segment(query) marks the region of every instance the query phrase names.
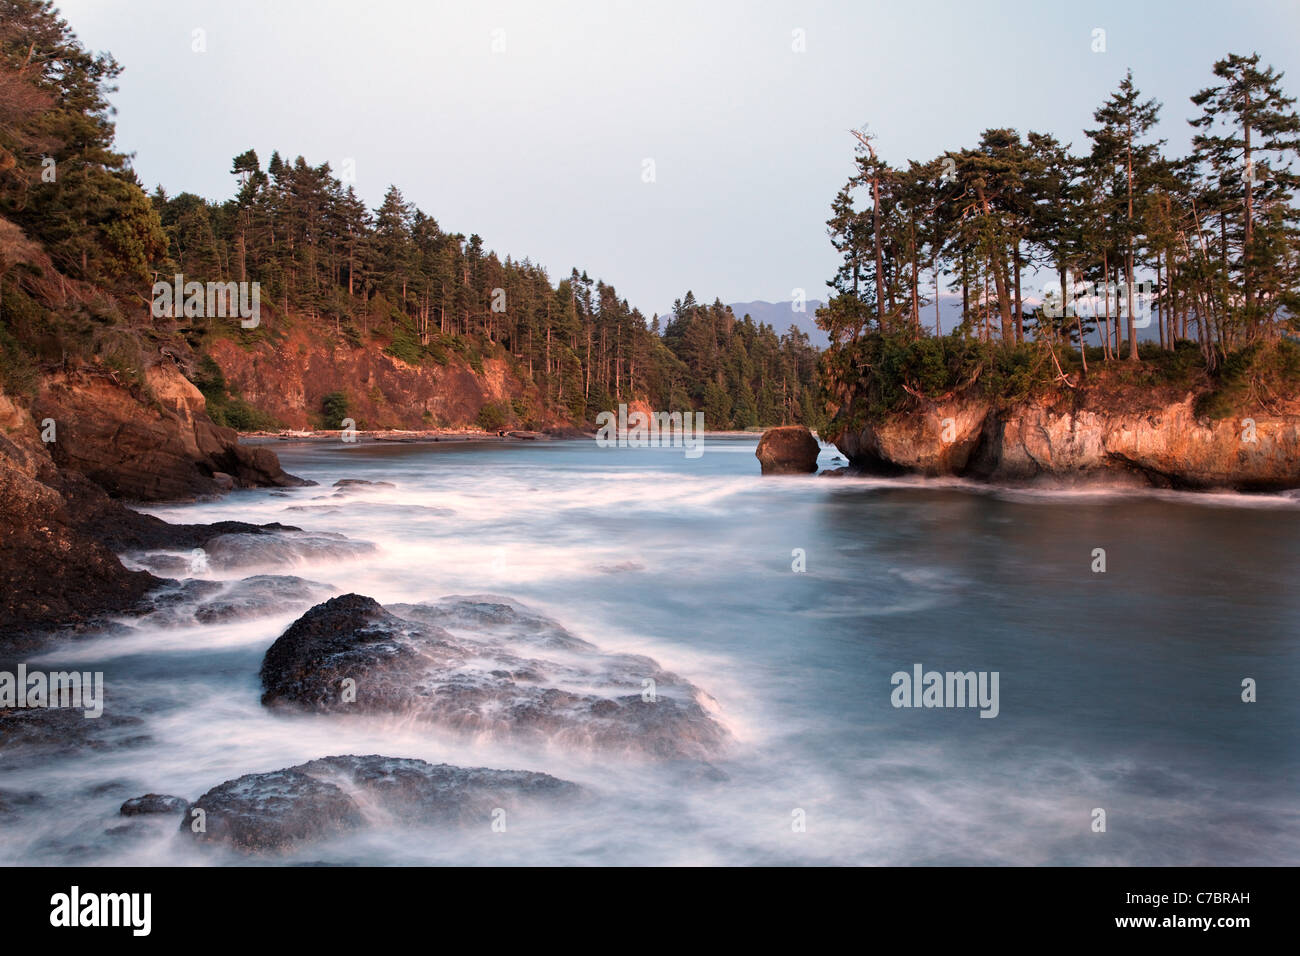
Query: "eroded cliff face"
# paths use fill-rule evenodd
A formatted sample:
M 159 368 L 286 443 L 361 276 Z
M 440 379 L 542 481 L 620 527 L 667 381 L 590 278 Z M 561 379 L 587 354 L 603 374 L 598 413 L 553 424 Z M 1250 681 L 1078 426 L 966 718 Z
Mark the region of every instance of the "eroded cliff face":
M 290 428 L 315 427 L 324 396 L 341 391 L 349 398 L 349 414 L 361 427 L 410 429 L 473 425 L 484 405 L 495 401 L 509 408 L 520 398 L 540 423 L 560 423 L 541 413 L 542 399 L 536 387 L 519 379 L 504 360 L 484 357 L 481 376 L 460 355 L 450 354 L 447 365 L 411 365 L 374 347 L 331 346 L 301 328 L 293 328 L 282 343 L 261 342 L 247 347 L 230 339 L 214 341 L 207 350 L 233 389 L 254 407 L 270 414 Z
M 110 374 L 85 368 L 46 376 L 31 407 L 31 415 L 43 432 L 49 427 L 51 440 L 44 441 L 48 454 L 60 469 L 76 471 L 115 497 L 137 500 L 164 500 L 215 494 L 236 487 L 301 484 L 299 480 L 284 473 L 271 449 L 239 445 L 235 431 L 214 425 L 205 413 L 205 398 L 165 354 L 143 373 L 146 393 L 142 396 Z
M 103 492 L 75 474 L 62 473 L 55 464 L 27 411 L 0 393 L 0 569 L 6 582 L 0 600 L 0 652 L 8 650 L 14 637 L 36 627 L 70 627 L 97 615 L 126 610 L 160 582 L 147 572 L 126 570 L 111 550 L 83 528 L 84 510 L 76 505 L 97 495 L 111 507 Z
M 1000 409 L 980 397 L 958 398 L 882 419 L 842 434 L 835 443 L 857 469 L 875 472 L 910 472 L 933 476 L 961 476 L 1000 482 L 1077 483 L 1086 482 L 1129 483 L 1188 489 L 1278 490 L 1300 486 L 1300 415 L 1291 409 L 1249 414 L 1222 420 L 1199 419 L 1194 412 L 1195 396 L 1191 393 L 1138 404 L 1097 394 L 1076 396 L 1069 402 L 1033 400 Z

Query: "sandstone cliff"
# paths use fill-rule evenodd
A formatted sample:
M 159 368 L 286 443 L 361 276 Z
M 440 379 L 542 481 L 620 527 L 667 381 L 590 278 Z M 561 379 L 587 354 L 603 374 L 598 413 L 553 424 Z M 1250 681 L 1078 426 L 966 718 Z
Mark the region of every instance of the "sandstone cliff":
M 856 469 L 880 473 L 910 472 L 933 476 L 961 476 L 1000 482 L 1076 483 L 1081 482 L 1124 482 L 1170 488 L 1263 491 L 1300 487 L 1300 414 L 1290 406 L 1216 420 L 1196 416 L 1194 394 L 1156 394 L 1138 398 L 1095 391 L 1048 399 L 1038 397 L 1001 408 L 981 396 L 958 397 L 942 402 L 919 402 L 918 407 L 843 431 L 835 442 Z

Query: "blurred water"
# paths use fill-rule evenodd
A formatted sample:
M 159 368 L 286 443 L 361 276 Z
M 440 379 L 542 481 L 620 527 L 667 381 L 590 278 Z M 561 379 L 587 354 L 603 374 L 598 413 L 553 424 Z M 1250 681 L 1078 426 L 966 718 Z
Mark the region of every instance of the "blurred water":
M 173 819 L 132 836 L 106 834 L 123 799 L 151 790 L 194 798 L 223 780 L 338 753 L 378 753 L 477 766 L 540 770 L 587 785 L 598 798 L 579 812 L 527 819 L 502 835 L 489 830 L 436 834 L 373 830 L 300 850 L 287 859 L 352 863 L 851 864 L 1294 864 L 1300 861 L 1297 598 L 1289 584 L 1300 553 L 1300 502 L 1295 497 L 1008 490 L 944 481 L 759 476 L 752 439 L 709 439 L 703 458 L 687 459 L 681 449 L 600 449 L 593 442 L 276 445 L 286 470 L 321 482 L 319 488 L 241 491 L 219 501 L 149 509 L 171 521 L 276 521 L 375 543 L 375 555 L 202 572 L 208 579 L 291 573 L 391 604 L 469 593 L 502 593 L 537 608 L 603 649 L 644 652 L 713 695 L 737 743 L 715 764 L 728 779 L 558 747 L 532 751 L 501 740 L 468 741 L 398 720 L 276 714 L 260 707 L 257 671 L 266 648 L 310 603 L 288 603 L 273 616 L 209 626 L 154 626 L 61 646 L 28 665 L 106 671 L 107 712 L 143 716 L 148 743 L 37 761 L 0 757 L 0 788 L 39 791 L 46 801 L 0 822 L 0 862 L 223 863 L 177 836 Z M 1000 715 L 981 720 L 976 709 L 894 709 L 890 676 L 919 662 L 927 670 L 1000 672 Z M 394 483 L 333 498 L 338 478 Z M 1258 681 L 1258 703 L 1240 701 L 1244 677 Z M 1092 833 L 1092 808 L 1107 810 L 1107 832 Z M 1107 573 L 1092 574 L 1093 548 L 1106 549 Z M 807 572 L 792 572 L 793 549 L 804 549 Z

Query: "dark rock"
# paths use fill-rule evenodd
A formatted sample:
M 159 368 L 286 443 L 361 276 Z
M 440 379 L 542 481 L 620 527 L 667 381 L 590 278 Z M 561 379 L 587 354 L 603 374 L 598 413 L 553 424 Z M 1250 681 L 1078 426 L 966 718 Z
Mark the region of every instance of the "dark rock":
M 119 811 L 122 816 L 129 816 L 163 814 L 174 814 L 186 811 L 190 805 L 186 799 L 176 796 L 151 793 L 142 796 L 131 798 L 124 802 Z
M 332 560 L 343 560 L 372 554 L 377 550 L 372 543 L 350 539 L 343 535 L 330 532 L 287 531 L 221 534 L 207 540 L 203 546 L 204 558 L 209 568 L 219 570 L 232 570 L 261 567 L 276 567 Z
M 269 773 L 245 775 L 217 786 L 199 798 L 181 820 L 180 830 L 201 842 L 225 844 L 246 852 L 278 851 L 287 849 L 300 842 L 314 840 L 329 834 L 360 827 L 364 819 L 356 803 L 338 787 L 294 769 L 287 769 Z M 194 832 L 197 819 L 203 819 L 202 832 Z M 203 810 L 201 817 L 196 817 L 194 810 Z
M 261 670 L 265 705 L 287 704 L 307 710 L 406 715 L 463 733 L 510 736 L 540 743 L 550 741 L 659 758 L 700 758 L 718 753 L 730 736 L 708 712 L 713 701 L 691 683 L 661 669 L 653 659 L 639 655 L 606 653 L 572 635 L 555 622 L 503 598 L 453 597 L 434 604 L 400 605 L 388 612 L 371 598 L 349 593 L 314 607 L 288 628 L 266 653 Z M 355 681 L 355 701 L 344 700 L 344 679 Z M 653 700 L 642 694 L 653 686 Z
M 349 793 L 363 797 L 362 803 L 369 807 L 376 807 L 403 823 L 425 825 L 449 823 L 460 825 L 489 822 L 493 809 L 515 807 L 526 801 L 542 800 L 554 802 L 577 798 L 583 792 L 579 786 L 543 773 L 477 768 L 465 768 L 444 764 L 433 765 L 418 759 L 350 755 L 323 758 L 298 766 L 298 770 L 333 783 Z
M 395 484 L 385 481 L 373 481 L 361 479 L 339 479 L 332 484 L 336 488 L 355 487 L 388 488 L 396 488 Z
M 171 582 L 149 595 L 143 604 L 150 609 L 137 623 L 165 627 L 192 626 L 196 624 L 210 624 L 283 612 L 295 604 L 301 605 L 316 602 L 335 590 L 331 586 L 293 576 L 258 575 L 231 582 L 190 578 L 180 582 Z
M 281 851 L 296 845 L 376 823 L 421 826 L 489 825 L 496 808 L 510 810 L 571 800 L 583 794 L 577 785 L 540 773 L 433 765 L 419 759 L 349 755 L 322 758 L 276 772 L 246 775 L 212 789 L 197 800 L 181 822 L 180 831 L 204 843 L 222 843 L 245 852 Z M 202 810 L 206 832 L 194 833 L 194 807 Z
M 0 569 L 5 583 L 0 601 L 0 646 L 48 627 L 77 625 L 94 626 L 103 616 L 127 611 L 160 582 L 146 571 L 128 571 L 109 548 L 81 528 L 79 515 L 59 491 L 59 475 L 45 454 L 22 448 L 0 434 Z
M 765 431 L 759 441 L 755 454 L 760 462 L 762 474 L 800 474 L 816 472 L 820 446 L 807 427 L 795 425 L 770 428 Z
M 148 736 L 140 732 L 144 722 L 136 716 L 110 714 L 107 710 L 99 718 L 86 718 L 81 708 L 0 708 L 0 750 L 7 758 L 17 752 L 30 752 L 34 759 L 52 754 L 70 754 L 82 749 L 105 750 L 135 746 L 148 741 Z
M 43 795 L 35 791 L 20 791 L 4 789 L 0 789 L 0 816 L 8 815 L 43 804 L 45 800 Z

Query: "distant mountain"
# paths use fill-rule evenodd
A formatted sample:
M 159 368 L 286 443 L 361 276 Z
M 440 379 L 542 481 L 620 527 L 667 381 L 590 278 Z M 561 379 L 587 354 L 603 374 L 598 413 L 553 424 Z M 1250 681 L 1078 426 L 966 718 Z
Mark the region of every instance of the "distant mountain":
M 793 311 L 793 301 L 773 302 L 758 300 L 728 304 L 737 318 L 749 314 L 754 321 L 771 325 L 778 334 L 784 334 L 792 324 L 808 335 L 812 344 L 820 349 L 830 344 L 826 333 L 815 325 L 815 311 L 825 303 L 819 300 L 808 300 L 805 312 Z M 959 292 L 944 291 L 940 296 L 940 327 L 945 334 L 951 332 L 961 321 L 961 296 Z M 1159 341 L 1158 309 L 1156 315 L 1137 330 L 1139 342 Z M 927 331 L 933 332 L 935 327 L 935 309 L 932 301 L 921 308 L 921 320 Z M 1041 303 L 1041 296 L 1035 296 L 1027 285 L 1024 292 L 1023 305 L 1027 312 Z M 1091 330 L 1088 335 L 1088 345 L 1100 345 L 1100 334 Z
M 760 300 L 728 304 L 737 317 L 742 317 L 747 314 L 757 323 L 765 323 L 771 326 L 778 335 L 786 333 L 792 324 L 808 335 L 812 345 L 818 348 L 825 348 L 829 343 L 826 333 L 815 324 L 815 310 L 825 304 L 822 300 L 808 300 L 804 305 L 805 311 L 795 311 L 793 301 L 778 302 L 774 303 Z

